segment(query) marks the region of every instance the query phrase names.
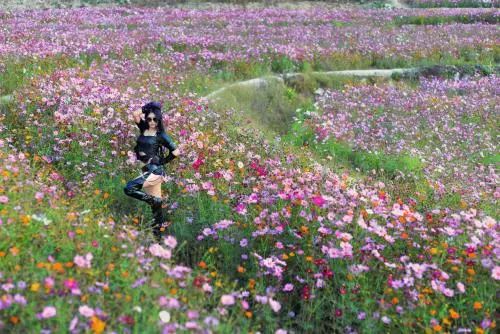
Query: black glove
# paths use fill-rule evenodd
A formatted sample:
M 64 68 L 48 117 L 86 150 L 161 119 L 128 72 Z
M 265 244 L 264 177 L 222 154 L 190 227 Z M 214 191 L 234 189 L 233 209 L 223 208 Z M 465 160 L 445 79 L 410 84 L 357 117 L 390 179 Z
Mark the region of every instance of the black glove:
M 170 162 L 171 161 L 177 157 L 171 152 L 170 151 L 168 156 L 161 159 L 160 160 L 160 164 L 163 165 Z

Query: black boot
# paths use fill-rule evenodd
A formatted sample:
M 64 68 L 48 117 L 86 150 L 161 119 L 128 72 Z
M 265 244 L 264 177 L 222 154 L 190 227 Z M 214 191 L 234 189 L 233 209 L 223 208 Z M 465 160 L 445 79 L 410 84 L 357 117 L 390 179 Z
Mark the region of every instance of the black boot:
M 152 207 L 153 219 L 153 223 L 152 230 L 155 237 L 157 241 L 161 241 L 162 233 L 161 229 L 165 219 L 163 212 L 163 208 L 161 206 L 156 208 Z
M 159 197 L 153 196 L 147 193 L 142 190 L 142 183 L 136 179 L 129 182 L 124 189 L 125 194 L 129 196 L 145 202 L 151 206 L 157 208 L 157 207 L 161 208 L 162 206 L 166 206 L 166 200 Z

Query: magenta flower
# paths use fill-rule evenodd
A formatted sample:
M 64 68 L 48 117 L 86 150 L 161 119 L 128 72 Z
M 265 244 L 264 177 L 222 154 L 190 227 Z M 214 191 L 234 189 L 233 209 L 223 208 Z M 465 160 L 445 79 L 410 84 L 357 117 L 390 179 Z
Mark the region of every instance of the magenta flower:
M 312 199 L 312 203 L 317 206 L 320 207 L 322 207 L 326 202 L 326 200 L 320 195 L 318 196 L 314 196 Z

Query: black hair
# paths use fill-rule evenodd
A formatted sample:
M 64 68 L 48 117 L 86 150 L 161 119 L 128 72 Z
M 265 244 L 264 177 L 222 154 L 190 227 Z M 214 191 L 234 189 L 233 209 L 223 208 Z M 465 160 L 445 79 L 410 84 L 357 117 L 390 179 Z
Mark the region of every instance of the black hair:
M 159 132 L 164 132 L 163 118 L 162 117 L 161 107 L 160 103 L 155 101 L 151 101 L 143 106 L 141 111 L 145 114 L 145 118 L 147 117 L 149 113 L 154 113 L 155 117 L 158 121 L 157 123 L 157 127 Z M 145 123 L 146 126 L 145 129 L 149 129 L 149 125 L 147 121 Z

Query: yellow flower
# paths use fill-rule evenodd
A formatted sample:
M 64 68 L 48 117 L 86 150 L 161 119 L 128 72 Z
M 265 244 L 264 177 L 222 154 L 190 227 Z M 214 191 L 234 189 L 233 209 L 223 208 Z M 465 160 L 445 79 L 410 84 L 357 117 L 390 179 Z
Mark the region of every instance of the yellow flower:
M 430 249 L 430 253 L 431 255 L 435 255 L 438 254 L 438 249 L 434 247 Z
M 38 292 L 39 288 L 40 288 L 40 284 L 38 283 L 33 283 L 31 286 L 30 290 L 34 292 Z

